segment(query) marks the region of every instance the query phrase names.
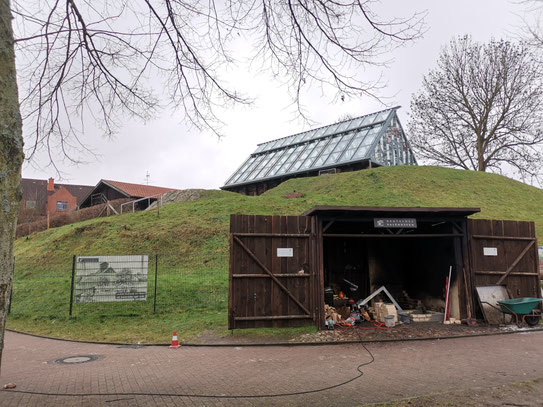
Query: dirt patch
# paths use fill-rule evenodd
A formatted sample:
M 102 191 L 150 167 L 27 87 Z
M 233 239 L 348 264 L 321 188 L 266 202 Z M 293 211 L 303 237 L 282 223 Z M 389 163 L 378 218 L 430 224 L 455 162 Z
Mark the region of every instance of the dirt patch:
M 384 403 L 370 404 L 365 406 L 382 407 L 441 407 L 466 406 L 470 407 L 489 406 L 541 406 L 543 398 L 543 379 L 539 379 L 534 381 L 523 382 L 485 388 L 475 388 L 413 398 L 388 402 Z
M 375 324 L 366 322 L 361 325 L 350 328 L 343 328 L 337 327 L 331 331 L 321 331 L 314 333 L 301 335 L 301 336 L 290 341 L 309 342 L 331 342 L 354 341 L 358 340 L 367 341 L 420 339 L 476 335 L 495 334 L 519 329 L 508 325 L 503 327 L 487 325 L 487 324 L 474 326 L 460 325 L 447 325 L 437 322 L 428 322 L 405 324 L 397 325 L 391 328 L 377 327 Z
M 521 331 L 530 331 L 538 328 L 518 328 L 514 326 L 493 326 L 482 324 L 476 326 L 458 325 L 446 325 L 436 322 L 431 322 L 403 324 L 390 328 L 378 328 L 372 323 L 364 323 L 351 328 L 339 328 L 329 331 L 321 331 L 299 334 L 281 334 L 281 329 L 271 329 L 270 334 L 266 334 L 266 329 L 259 330 L 258 334 L 248 334 L 243 330 L 226 331 L 220 329 L 207 331 L 191 342 L 197 344 L 231 344 L 235 345 L 277 343 L 315 343 L 363 341 L 401 340 L 424 339 L 436 339 L 450 337 L 485 335 Z

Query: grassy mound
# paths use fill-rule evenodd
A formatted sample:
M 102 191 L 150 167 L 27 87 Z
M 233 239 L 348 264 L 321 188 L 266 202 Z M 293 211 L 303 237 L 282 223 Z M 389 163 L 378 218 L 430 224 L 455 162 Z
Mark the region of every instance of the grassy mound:
M 543 241 L 543 191 L 498 175 L 432 167 L 384 167 L 375 169 L 317 177 L 290 180 L 258 197 L 249 197 L 224 191 L 203 191 L 198 201 L 171 204 L 156 212 L 144 212 L 90 220 L 42 232 L 20 239 L 16 243 L 16 269 L 12 310 L 8 323 L 8 328 L 61 337 L 110 341 L 143 342 L 165 342 L 175 328 L 186 338 L 192 338 L 207 329 L 218 328 L 224 330 L 227 319 L 228 251 L 229 214 L 274 214 L 297 215 L 316 205 L 481 207 L 478 218 L 535 220 L 538 238 Z M 74 254 L 87 255 L 149 254 L 150 258 L 148 298 L 146 302 L 126 303 L 76 304 L 73 318 L 68 318 L 72 258 Z M 154 291 L 154 260 L 158 252 L 157 312 L 153 313 Z M 286 199 L 281 197 L 293 191 L 304 193 L 304 198 Z

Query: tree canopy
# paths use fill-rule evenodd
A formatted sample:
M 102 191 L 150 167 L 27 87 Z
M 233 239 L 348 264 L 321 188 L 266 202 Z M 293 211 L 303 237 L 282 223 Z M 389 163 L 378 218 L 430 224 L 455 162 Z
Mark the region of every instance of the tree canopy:
M 100 122 L 105 135 L 113 134 L 122 117 L 131 116 L 149 120 L 165 103 L 180 111 L 186 121 L 219 134 L 221 121 L 216 107 L 250 103 L 251 95 L 242 93 L 224 79 L 224 73 L 235 69 L 243 58 L 250 59 L 253 69 L 267 71 L 274 80 L 286 84 L 295 105 L 301 109 L 303 90 L 326 85 L 331 93 L 375 96 L 377 84 L 365 77 L 361 66 L 382 63 L 387 50 L 420 36 L 423 28 L 421 13 L 402 19 L 384 19 L 376 15 L 374 1 L 335 1 L 331 2 L 291 0 L 251 2 L 236 0 L 215 1 L 181 0 L 141 1 L 119 0 L 107 1 L 75 0 L 13 0 L 14 26 L 23 119 L 31 126 L 24 132 L 29 136 L 27 152 L 29 158 L 39 146 L 52 147 L 69 154 L 70 147 L 83 146 L 81 138 L 85 121 Z
M 443 48 L 437 63 L 437 68 L 432 70 L 425 76 L 420 91 L 414 95 L 411 104 L 411 118 L 409 129 L 412 144 L 419 156 L 434 164 L 480 171 L 512 172 L 523 178 L 539 176 L 542 164 L 543 124 L 543 68 L 534 54 L 526 44 L 500 40 L 491 40 L 487 43 L 474 42 L 468 35 L 451 41 L 449 45 Z

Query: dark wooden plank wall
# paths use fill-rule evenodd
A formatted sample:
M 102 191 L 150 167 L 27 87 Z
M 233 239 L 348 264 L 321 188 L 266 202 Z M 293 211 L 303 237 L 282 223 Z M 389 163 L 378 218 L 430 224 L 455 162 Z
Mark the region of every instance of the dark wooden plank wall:
M 501 284 L 505 285 L 513 298 L 524 297 L 541 297 L 540 283 L 537 268 L 537 241 L 535 235 L 535 222 L 495 220 L 468 219 L 468 226 L 472 268 L 471 273 L 472 287 L 479 286 L 496 285 L 512 265 L 517 262 L 508 276 L 504 278 Z M 483 251 L 485 247 L 496 247 L 498 252 L 498 256 L 484 256 Z M 523 251 L 527 252 L 519 259 Z M 475 294 L 472 290 L 476 304 Z
M 229 328 L 276 327 L 297 326 L 314 324 L 313 297 L 311 287 L 314 287 L 310 271 L 312 266 L 310 247 L 311 220 L 307 217 L 287 216 L 231 215 L 230 222 L 230 258 L 229 315 Z M 258 263 L 259 262 L 273 274 L 283 286 L 309 313 L 305 312 L 265 271 Z M 293 248 L 294 256 L 290 258 L 277 256 L 277 248 Z M 299 275 L 298 271 L 304 268 L 304 263 L 307 271 L 304 275 Z M 247 248 L 258 260 L 254 259 L 243 246 Z

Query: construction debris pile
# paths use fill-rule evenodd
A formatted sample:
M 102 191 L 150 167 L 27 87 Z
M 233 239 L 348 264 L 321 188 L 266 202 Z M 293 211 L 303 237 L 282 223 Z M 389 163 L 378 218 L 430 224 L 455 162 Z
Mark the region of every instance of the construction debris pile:
M 394 327 L 398 324 L 424 322 L 443 322 L 447 324 L 460 324 L 461 320 L 445 317 L 444 301 L 437 299 L 430 301 L 413 300 L 409 298 L 407 292 L 403 291 L 400 302 L 404 305 L 412 305 L 412 309 L 404 310 L 386 288 L 383 286 L 363 300 L 356 301 L 340 291 L 336 294 L 334 289 L 330 287 L 325 288 L 325 301 L 324 310 L 326 327 L 331 330 L 336 327 L 347 328 L 358 326 L 363 329 L 386 329 Z M 429 309 L 430 306 L 435 310 Z

